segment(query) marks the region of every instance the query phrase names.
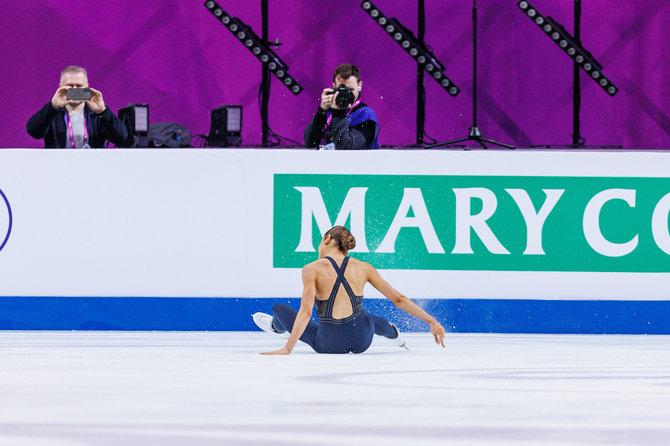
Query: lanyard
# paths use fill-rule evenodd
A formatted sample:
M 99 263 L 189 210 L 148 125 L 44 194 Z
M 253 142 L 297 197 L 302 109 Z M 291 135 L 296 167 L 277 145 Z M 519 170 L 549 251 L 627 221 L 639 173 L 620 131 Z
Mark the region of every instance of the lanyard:
M 68 113 L 66 110 L 65 117 L 68 127 L 71 145 L 72 148 L 76 148 L 72 123 Z M 84 127 L 84 143 L 82 148 L 91 148 L 88 144 L 89 137 L 88 135 L 87 124 L 86 113 L 83 109 Z
M 349 109 L 346 116 L 348 116 L 357 105 L 360 104 L 361 100 L 360 98 L 356 101 L 355 101 Z M 329 114 L 327 119 L 326 128 L 331 125 L 332 119 L 332 111 L 331 114 Z

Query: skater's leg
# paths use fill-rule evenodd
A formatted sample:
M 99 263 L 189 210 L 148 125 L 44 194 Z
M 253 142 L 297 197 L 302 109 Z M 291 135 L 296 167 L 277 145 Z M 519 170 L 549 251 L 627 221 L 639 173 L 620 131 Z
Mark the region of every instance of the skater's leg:
M 280 333 L 287 332 L 285 331 L 291 332 L 297 315 L 297 311 L 287 304 L 275 304 L 273 307 L 273 318 L 272 325 L 275 330 Z M 308 344 L 314 348 L 314 340 L 319 324 L 312 320 L 311 319 L 300 338 L 300 340 Z
M 394 339 L 398 336 L 398 332 L 396 330 L 390 323 L 383 318 L 370 314 L 370 315 L 374 322 L 374 330 L 376 335 L 382 336 L 390 339 Z
M 282 333 L 291 330 L 298 312 L 293 309 L 293 308 L 286 304 L 275 304 L 273 307 L 273 315 L 272 326 L 277 332 Z

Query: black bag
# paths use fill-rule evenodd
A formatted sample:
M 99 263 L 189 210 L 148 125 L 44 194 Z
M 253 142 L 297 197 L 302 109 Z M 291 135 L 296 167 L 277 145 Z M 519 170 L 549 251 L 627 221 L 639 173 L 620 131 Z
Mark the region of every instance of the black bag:
M 148 147 L 165 148 L 186 148 L 191 147 L 192 135 L 190 131 L 184 126 L 180 124 L 171 122 L 161 122 L 157 123 L 149 124 L 148 139 Z

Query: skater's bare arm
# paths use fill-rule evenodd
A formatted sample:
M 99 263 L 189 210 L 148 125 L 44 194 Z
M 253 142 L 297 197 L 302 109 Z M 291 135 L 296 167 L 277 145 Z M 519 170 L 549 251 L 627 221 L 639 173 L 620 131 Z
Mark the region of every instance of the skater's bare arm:
M 367 276 L 368 282 L 372 285 L 387 298 L 392 301 L 395 306 L 416 317 L 424 321 L 430 325 L 430 329 L 436 343 L 444 348 L 444 342 L 445 330 L 437 321 L 437 320 L 426 312 L 410 299 L 396 290 L 385 280 L 384 280 L 376 269 L 370 265 L 367 265 Z
M 427 313 L 407 297 L 396 290 L 385 280 L 381 276 L 377 270 L 370 266 L 370 269 L 368 273 L 368 281 L 387 298 L 392 301 L 395 306 L 424 321 L 429 324 L 437 323 L 436 319 Z
M 290 354 L 307 326 L 311 318 L 316 292 L 316 271 L 313 265 L 307 265 L 302 269 L 303 291 L 301 301 L 301 305 L 294 322 L 292 330 L 285 346 L 281 349 L 271 352 L 264 353 L 267 354 Z

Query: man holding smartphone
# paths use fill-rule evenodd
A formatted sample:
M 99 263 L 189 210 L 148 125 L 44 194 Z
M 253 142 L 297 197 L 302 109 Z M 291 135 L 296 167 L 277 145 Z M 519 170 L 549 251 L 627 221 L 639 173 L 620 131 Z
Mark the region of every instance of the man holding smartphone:
M 44 139 L 45 148 L 97 148 L 105 146 L 106 141 L 110 141 L 117 146 L 123 146 L 128 138 L 127 128 L 113 113 L 105 104 L 101 92 L 89 87 L 87 73 L 84 68 L 76 66 L 68 66 L 61 73 L 59 87 L 51 100 L 29 119 L 26 127 L 28 134 L 37 139 Z

